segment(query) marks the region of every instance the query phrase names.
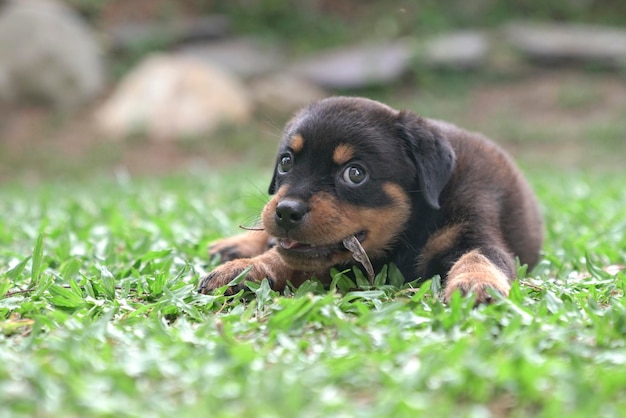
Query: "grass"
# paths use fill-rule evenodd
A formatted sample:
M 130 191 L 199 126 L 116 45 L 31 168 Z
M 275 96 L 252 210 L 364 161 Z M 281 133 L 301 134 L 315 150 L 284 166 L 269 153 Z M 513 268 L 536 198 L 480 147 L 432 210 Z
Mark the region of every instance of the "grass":
M 25 417 L 79 416 L 116 417 L 204 416 L 227 417 L 378 417 L 382 416 L 489 417 L 626 417 L 626 328 L 626 270 L 605 272 L 605 267 L 626 265 L 626 217 L 623 173 L 587 175 L 534 169 L 529 173 L 547 213 L 547 238 L 544 261 L 526 278 L 514 286 L 511 297 L 473 310 L 471 300 L 454 299 L 448 307 L 440 303 L 438 279 L 419 285 L 400 286 L 392 269 L 387 284 L 354 290 L 339 271 L 333 288 L 325 291 L 315 281 L 281 296 L 270 290 L 265 282 L 233 297 L 196 294 L 199 276 L 210 269 L 204 251 L 209 240 L 237 232 L 237 224 L 252 222 L 265 200 L 264 190 L 269 173 L 196 173 L 153 180 L 96 180 L 29 187 L 4 185 L 0 195 L 0 416 Z

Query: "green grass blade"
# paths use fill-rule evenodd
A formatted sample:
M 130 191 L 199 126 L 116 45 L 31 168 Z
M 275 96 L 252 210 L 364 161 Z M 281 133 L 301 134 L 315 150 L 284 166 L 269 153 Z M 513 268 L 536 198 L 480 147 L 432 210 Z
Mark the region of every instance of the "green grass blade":
M 31 279 L 31 283 L 29 288 L 37 288 L 39 285 L 41 274 L 45 267 L 43 264 L 44 234 L 39 234 L 36 241 L 33 251 L 32 256 Z

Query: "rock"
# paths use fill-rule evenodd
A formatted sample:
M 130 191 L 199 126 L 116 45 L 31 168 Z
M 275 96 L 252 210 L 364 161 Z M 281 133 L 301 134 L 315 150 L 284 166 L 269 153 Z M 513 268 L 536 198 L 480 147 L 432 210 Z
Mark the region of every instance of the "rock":
M 530 60 L 549 63 L 568 61 L 594 63 L 614 67 L 621 67 L 626 64 L 626 31 L 618 29 L 599 26 L 571 24 L 529 24 L 518 23 L 509 25 L 505 30 L 510 43 Z
M 104 82 L 104 68 L 99 47 L 89 27 L 75 14 L 62 3 L 52 0 L 9 1 L 2 10 L 0 16 L 0 96 L 10 100 L 36 99 L 48 102 L 61 109 L 66 110 L 77 107 L 91 99 L 102 89 Z
M 361 88 L 393 82 L 409 71 L 413 54 L 413 50 L 409 41 L 397 40 L 395 41 L 367 44 L 335 49 L 318 53 L 292 65 L 289 70 L 295 74 L 303 77 L 325 88 L 336 89 L 348 89 Z
M 175 44 L 201 41 L 209 39 L 215 39 L 223 37 L 230 32 L 230 20 L 225 15 L 206 15 L 201 17 L 168 20 L 163 22 L 126 22 L 107 28 L 105 31 L 109 39 L 110 46 L 114 51 L 131 49 L 138 46 L 144 45 L 157 39 L 171 42 Z
M 236 124 L 248 122 L 251 117 L 252 109 L 251 102 L 241 82 L 221 70 L 198 61 L 171 55 L 154 55 L 148 57 L 127 75 L 109 98 L 95 114 L 96 122 L 106 136 L 120 138 L 141 134 L 157 140 L 168 140 L 202 136 L 213 132 L 224 124 Z
M 261 114 L 268 115 L 266 114 L 288 115 L 314 101 L 322 99 L 328 95 L 325 91 L 308 81 L 293 75 L 285 73 L 280 73 L 255 80 L 249 85 L 255 102 L 255 106 Z
M 260 75 L 275 71 L 283 65 L 284 61 L 284 56 L 277 48 L 268 46 L 250 38 L 239 38 L 184 46 L 177 51 L 181 54 L 202 60 L 219 67 L 230 73 L 246 78 Z
M 471 69 L 475 69 L 485 65 L 489 49 L 489 45 L 486 36 L 480 32 L 470 31 L 465 31 L 446 34 L 427 41 L 425 49 L 425 60 L 427 65 L 431 66 L 464 70 Z

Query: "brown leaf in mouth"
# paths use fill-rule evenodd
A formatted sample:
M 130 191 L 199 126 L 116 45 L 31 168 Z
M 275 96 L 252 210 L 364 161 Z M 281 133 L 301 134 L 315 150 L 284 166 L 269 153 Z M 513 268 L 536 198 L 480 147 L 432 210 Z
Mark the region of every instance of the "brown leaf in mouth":
M 362 246 L 356 236 L 353 235 L 349 237 L 344 239 L 343 242 L 344 247 L 351 252 L 354 259 L 358 262 L 363 265 L 368 275 L 370 285 L 374 285 L 374 278 L 375 276 L 373 267 L 370 260 Z

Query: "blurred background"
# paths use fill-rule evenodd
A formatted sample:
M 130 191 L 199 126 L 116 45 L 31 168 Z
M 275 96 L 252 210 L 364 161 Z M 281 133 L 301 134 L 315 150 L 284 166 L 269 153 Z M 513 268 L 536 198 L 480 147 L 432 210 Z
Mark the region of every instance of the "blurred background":
M 240 166 L 270 168 L 282 126 L 295 110 L 313 100 L 336 94 L 362 95 L 487 134 L 511 152 L 526 167 L 583 170 L 621 170 L 626 142 L 626 3 L 622 0 L 394 0 L 0 0 L 0 181 L 74 178 L 123 171 L 136 176 L 158 175 L 192 168 L 235 169 Z

